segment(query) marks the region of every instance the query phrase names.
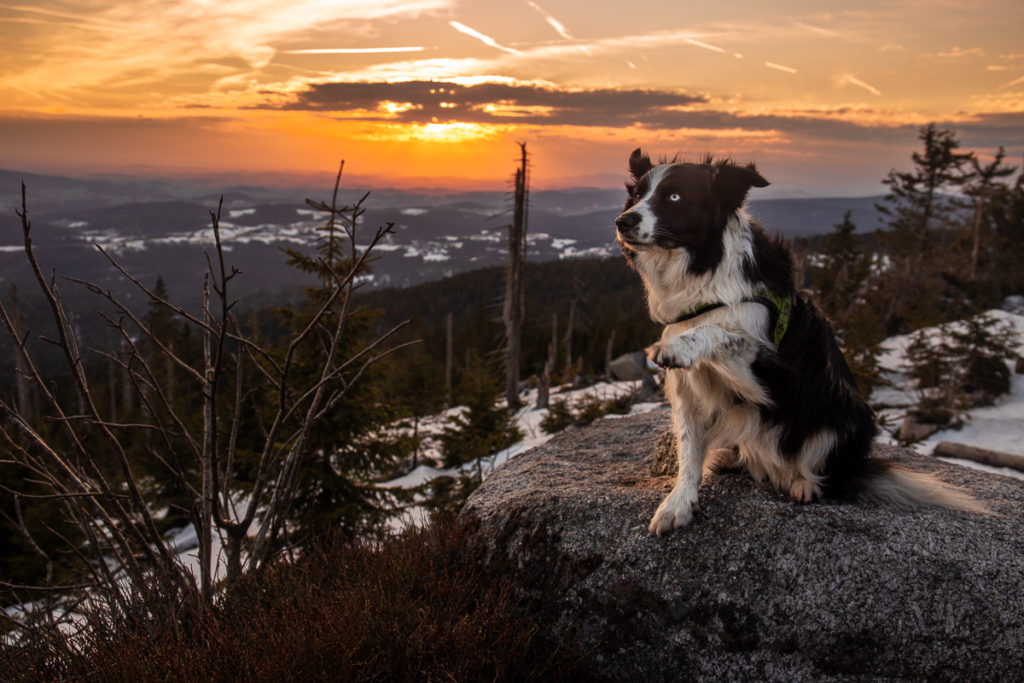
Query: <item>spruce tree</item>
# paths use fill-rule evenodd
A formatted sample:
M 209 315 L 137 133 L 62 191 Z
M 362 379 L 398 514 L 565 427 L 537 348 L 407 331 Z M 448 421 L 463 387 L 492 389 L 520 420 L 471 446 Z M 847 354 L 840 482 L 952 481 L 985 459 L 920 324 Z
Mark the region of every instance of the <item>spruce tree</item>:
M 439 438 L 444 456 L 445 467 L 453 467 L 480 460 L 517 442 L 523 436 L 514 423 L 512 413 L 507 406 L 496 403 L 500 390 L 498 384 L 477 354 L 472 353 L 470 364 L 460 384 L 460 394 L 465 404 L 465 410 L 451 418 L 450 423 L 443 431 Z
M 340 168 L 331 203 L 306 200 L 312 208 L 327 213 L 324 225 L 320 227 L 315 255 L 287 248 L 288 264 L 315 277 L 316 284 L 305 288 L 306 302 L 302 309 L 281 309 L 276 312 L 287 328 L 295 332 L 305 329 L 317 310 L 329 305 L 329 311 L 315 331 L 312 342 L 299 351 L 293 371 L 298 375 L 320 372 L 326 364 L 339 363 L 329 389 L 336 395 L 309 441 L 303 467 L 299 470 L 298 495 L 293 509 L 296 541 L 306 542 L 332 532 L 351 537 L 380 529 L 392 511 L 394 492 L 374 486 L 373 482 L 383 474 L 392 472 L 396 461 L 403 455 L 382 431 L 397 415 L 375 378 L 380 369 L 366 363 L 375 355 L 364 351 L 374 334 L 378 313 L 359 305 L 351 294 L 371 271 L 356 243 L 356 233 L 365 210 L 368 192 L 350 205 L 337 205 Z M 323 357 L 328 341 L 338 324 L 343 326 L 342 340 L 333 361 Z M 378 230 L 378 234 L 390 232 L 390 224 Z
M 879 380 L 878 354 L 883 335 L 877 312 L 873 306 L 875 284 L 873 277 L 873 255 L 865 250 L 855 234 L 856 227 L 851 217 L 851 212 L 847 211 L 843 219 L 827 237 L 821 266 L 814 270 L 813 284 L 819 304 L 831 322 L 847 361 L 862 393 L 867 397 Z
M 913 170 L 902 172 L 892 170 L 882 182 L 890 188 L 884 203 L 876 205 L 888 228 L 881 236 L 889 264 L 882 280 L 886 332 L 892 334 L 931 324 L 963 311 L 949 311 L 950 302 L 958 302 L 958 293 L 945 291 L 958 279 L 959 266 L 966 265 L 966 254 L 952 254 L 950 234 L 966 204 L 957 194 L 972 176 L 968 166 L 973 153 L 959 151 L 960 144 L 953 131 L 937 128 L 934 123 L 920 128 L 919 136 L 924 150 L 912 154 Z
M 1021 172 L 1012 186 L 997 184 L 988 198 L 986 217 L 991 224 L 992 236 L 990 276 L 997 286 L 996 296 L 1000 298 L 1013 294 L 1024 294 L 1024 251 L 1021 247 L 1024 242 L 1024 172 Z
M 1004 165 L 1005 149 L 1000 146 L 992 162 L 984 164 L 974 157 L 969 160 L 974 171 L 971 182 L 964 188 L 964 193 L 970 197 L 975 205 L 971 225 L 971 255 L 970 280 L 975 280 L 978 276 L 979 260 L 981 256 L 983 236 L 988 232 L 985 228 L 989 217 L 989 206 L 992 195 L 995 193 L 1000 180 L 1013 174 L 1017 168 Z
M 914 411 L 923 421 L 938 424 L 958 424 L 961 415 L 973 407 L 992 404 L 995 398 L 1010 391 L 1010 371 L 1007 362 L 1016 360 L 1019 356 L 1016 350 L 1018 335 L 1011 324 L 1002 322 L 987 313 L 957 322 L 920 330 L 913 335 L 907 349 L 908 375 L 914 382 L 918 397 Z

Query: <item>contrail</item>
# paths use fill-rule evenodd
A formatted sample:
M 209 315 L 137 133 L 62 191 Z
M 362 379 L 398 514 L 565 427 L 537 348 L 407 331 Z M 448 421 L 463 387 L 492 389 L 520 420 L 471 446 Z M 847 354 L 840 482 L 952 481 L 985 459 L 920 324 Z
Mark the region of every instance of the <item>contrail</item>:
M 796 74 L 797 70 L 791 67 L 786 66 L 771 62 L 766 61 L 764 64 L 766 67 L 770 68 L 787 73 Z
M 871 85 L 850 74 L 845 74 L 841 80 L 841 85 L 852 84 L 862 88 L 877 96 L 881 96 L 882 94 L 878 89 Z
M 487 45 L 510 54 L 519 54 L 518 50 L 504 46 L 498 43 L 492 38 L 456 21 L 453 20 L 448 23 L 458 31 L 475 38 Z
M 723 53 L 727 52 L 726 50 L 720 47 L 706 43 L 690 38 L 684 38 L 684 41 L 694 46 L 709 50 L 716 52 Z
M 854 76 L 847 76 L 848 82 L 860 87 L 867 91 L 873 95 L 881 95 L 882 91 L 872 85 L 869 85 Z
M 531 0 L 526 0 L 527 4 L 543 16 L 549 25 L 566 40 L 573 40 L 573 36 L 568 31 L 564 25 L 541 7 Z

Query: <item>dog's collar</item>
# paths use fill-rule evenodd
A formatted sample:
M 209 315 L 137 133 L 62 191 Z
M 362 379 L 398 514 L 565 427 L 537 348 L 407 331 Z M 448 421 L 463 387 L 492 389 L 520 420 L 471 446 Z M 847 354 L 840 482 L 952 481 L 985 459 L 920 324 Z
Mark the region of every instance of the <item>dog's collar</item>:
M 751 297 L 741 299 L 742 303 L 759 303 L 766 306 L 774 313 L 775 321 L 773 328 L 773 340 L 776 347 L 780 345 L 787 331 L 796 294 L 784 295 L 764 287 Z M 667 324 L 673 324 L 690 320 L 727 305 L 721 301 L 712 303 L 703 304 L 684 312 Z
M 711 311 L 725 306 L 726 304 L 719 302 L 701 305 L 682 313 L 670 322 L 667 324 L 673 324 L 693 319 Z

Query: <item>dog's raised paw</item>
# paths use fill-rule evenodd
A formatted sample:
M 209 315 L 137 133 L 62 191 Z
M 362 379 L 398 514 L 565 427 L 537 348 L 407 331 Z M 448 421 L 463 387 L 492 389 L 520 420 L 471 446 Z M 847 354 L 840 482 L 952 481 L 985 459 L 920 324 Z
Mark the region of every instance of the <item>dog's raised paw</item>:
M 683 336 L 677 336 L 669 339 L 657 342 L 646 349 L 648 359 L 660 367 L 669 368 L 687 369 L 693 366 L 697 360 L 692 343 L 689 339 Z

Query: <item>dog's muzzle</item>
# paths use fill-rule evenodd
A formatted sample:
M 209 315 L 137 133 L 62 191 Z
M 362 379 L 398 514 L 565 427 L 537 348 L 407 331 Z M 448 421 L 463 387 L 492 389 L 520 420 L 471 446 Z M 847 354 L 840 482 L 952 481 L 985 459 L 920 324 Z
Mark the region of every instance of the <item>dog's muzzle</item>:
M 633 211 L 628 211 L 619 215 L 615 220 L 616 227 L 619 234 L 622 238 L 627 239 L 635 236 L 636 229 L 643 218 L 637 213 Z

